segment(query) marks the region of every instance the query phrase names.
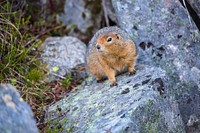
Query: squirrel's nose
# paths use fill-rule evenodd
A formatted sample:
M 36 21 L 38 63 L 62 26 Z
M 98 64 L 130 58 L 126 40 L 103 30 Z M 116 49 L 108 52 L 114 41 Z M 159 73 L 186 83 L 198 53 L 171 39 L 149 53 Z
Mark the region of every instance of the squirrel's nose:
M 96 46 L 96 47 L 98 51 L 101 47 L 99 45 Z

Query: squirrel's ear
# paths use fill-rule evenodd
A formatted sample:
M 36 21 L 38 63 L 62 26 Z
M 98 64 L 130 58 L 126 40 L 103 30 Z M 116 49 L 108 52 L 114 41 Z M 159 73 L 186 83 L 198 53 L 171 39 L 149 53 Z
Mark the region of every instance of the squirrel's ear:
M 118 33 L 115 33 L 115 35 L 117 38 L 118 39 L 122 38 L 121 37 Z

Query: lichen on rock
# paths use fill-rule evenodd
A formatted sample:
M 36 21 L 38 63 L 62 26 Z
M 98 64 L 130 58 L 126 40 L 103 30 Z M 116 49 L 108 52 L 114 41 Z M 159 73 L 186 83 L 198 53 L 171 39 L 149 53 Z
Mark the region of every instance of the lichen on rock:
M 50 107 L 47 119 L 57 118 L 61 120 L 65 118 L 69 120 L 62 124 L 65 130 L 62 132 L 64 132 L 69 128 L 73 127 L 74 132 L 103 132 L 107 131 L 116 132 L 131 132 L 133 131 L 138 132 L 147 130 L 151 127 L 153 131 L 158 130 L 163 131 L 172 131 L 179 126 L 183 125 L 181 118 L 178 116 L 179 112 L 178 108 L 176 103 L 168 100 L 169 99 L 163 99 L 164 95 L 160 95 L 160 93 L 155 82 L 158 78 L 164 82 L 167 80 L 166 72 L 159 68 L 147 66 L 141 66 L 138 70 L 136 75 L 130 77 L 125 74 L 117 77 L 118 83 L 118 87 L 110 87 L 109 82 L 107 81 L 98 84 L 89 82 L 85 82 L 80 86 L 78 86 L 79 90 L 68 97 L 58 102 L 54 105 Z M 58 106 L 61 108 L 61 112 L 56 111 Z M 160 122 L 166 123 L 162 125 L 160 126 Z M 164 85 L 162 89 L 166 89 Z M 140 126 L 142 125 L 146 127 Z

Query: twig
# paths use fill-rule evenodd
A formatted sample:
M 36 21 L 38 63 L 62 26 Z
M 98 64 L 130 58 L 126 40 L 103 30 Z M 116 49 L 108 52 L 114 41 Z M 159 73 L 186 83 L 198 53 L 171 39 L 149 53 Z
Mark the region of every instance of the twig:
M 23 79 L 27 79 L 19 73 L 13 69 L 9 68 L 9 70 L 13 71 L 15 73 L 20 77 Z
M 54 30 L 55 30 L 59 29 L 65 26 L 64 24 L 57 26 L 50 29 L 41 33 L 31 40 L 29 41 L 25 44 L 23 45 L 26 47 L 37 40 L 38 38 L 45 34 Z
M 44 69 L 45 68 L 41 68 L 42 70 L 48 73 L 48 75 L 51 74 L 58 77 L 62 79 L 65 79 L 65 77 L 55 73 L 49 71 Z
M 4 42 L 9 45 L 11 45 L 11 43 L 10 43 L 3 38 L 0 37 L 0 39 L 2 42 L 2 44 L 4 44 Z M 4 45 L 1 46 L 3 47 Z
M 5 30 L 1 28 L 0 27 L 0 31 L 7 33 L 9 36 L 10 34 L 11 42 L 14 41 L 12 40 L 13 36 L 11 33 L 6 30 Z
M 108 15 L 106 7 L 106 3 L 105 2 L 107 1 L 103 0 L 102 1 L 102 5 L 104 13 L 104 17 L 106 22 L 106 26 L 110 26 L 109 23 Z
M 66 78 L 62 76 L 52 72 L 49 72 L 49 73 L 62 79 L 64 79 Z
M 52 0 L 49 0 L 50 6 L 50 7 L 52 14 L 55 12 L 53 2 Z
M 20 36 L 21 39 L 22 37 L 22 36 L 17 27 L 13 24 L 7 19 L 0 18 L 0 23 L 3 24 L 9 25 L 13 27 L 18 33 Z

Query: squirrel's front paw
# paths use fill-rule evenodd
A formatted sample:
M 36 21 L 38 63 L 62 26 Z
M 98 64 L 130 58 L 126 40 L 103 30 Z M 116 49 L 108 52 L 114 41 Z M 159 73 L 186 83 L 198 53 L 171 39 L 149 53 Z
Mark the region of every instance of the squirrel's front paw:
M 118 86 L 117 82 L 110 84 L 110 87 Z
M 134 75 L 136 72 L 136 70 L 131 71 L 133 72 L 129 72 L 129 76 Z
M 101 83 L 105 80 L 103 79 L 99 79 L 101 80 L 97 80 L 97 83 Z

